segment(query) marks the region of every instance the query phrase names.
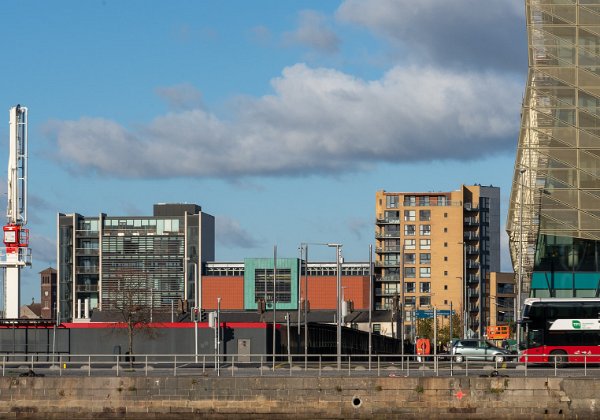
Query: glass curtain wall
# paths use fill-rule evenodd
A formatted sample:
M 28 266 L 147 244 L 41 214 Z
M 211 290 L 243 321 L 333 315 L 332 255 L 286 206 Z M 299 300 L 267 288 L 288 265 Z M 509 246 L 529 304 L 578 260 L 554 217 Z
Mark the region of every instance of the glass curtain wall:
M 529 65 L 528 80 L 523 102 L 521 126 L 507 223 L 512 261 L 515 271 L 523 277 L 523 292 L 535 296 L 594 296 L 600 288 L 599 276 L 600 266 L 600 2 L 596 0 L 526 0 Z

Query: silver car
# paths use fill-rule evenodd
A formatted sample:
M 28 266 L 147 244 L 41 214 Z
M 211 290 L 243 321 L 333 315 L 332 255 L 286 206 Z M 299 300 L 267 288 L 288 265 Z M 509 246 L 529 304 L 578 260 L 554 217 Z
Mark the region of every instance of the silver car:
M 451 351 L 454 362 L 461 363 L 466 359 L 471 360 L 489 360 L 501 363 L 509 359 L 511 355 L 510 351 L 496 346 L 491 342 L 486 340 L 470 339 L 466 339 L 462 340 L 457 340 L 452 347 Z

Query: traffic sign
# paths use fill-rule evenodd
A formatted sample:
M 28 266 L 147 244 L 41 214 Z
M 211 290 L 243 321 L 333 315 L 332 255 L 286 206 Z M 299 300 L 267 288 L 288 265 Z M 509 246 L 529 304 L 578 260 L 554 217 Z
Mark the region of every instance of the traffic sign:
M 415 313 L 416 318 L 421 319 L 426 319 L 433 318 L 434 314 L 434 310 L 433 309 L 430 309 L 426 310 L 416 310 Z M 449 316 L 452 312 L 448 309 L 440 309 L 442 310 L 437 310 L 437 315 L 440 316 Z M 453 309 L 452 311 L 453 315 L 455 312 Z

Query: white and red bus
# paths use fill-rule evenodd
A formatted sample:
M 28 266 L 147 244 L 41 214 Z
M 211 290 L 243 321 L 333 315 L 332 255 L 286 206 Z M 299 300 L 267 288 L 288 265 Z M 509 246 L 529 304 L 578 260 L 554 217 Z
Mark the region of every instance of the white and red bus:
M 524 300 L 521 324 L 523 339 L 521 345 L 520 362 L 545 363 L 554 363 L 563 366 L 569 363 L 600 363 L 600 298 L 529 298 Z

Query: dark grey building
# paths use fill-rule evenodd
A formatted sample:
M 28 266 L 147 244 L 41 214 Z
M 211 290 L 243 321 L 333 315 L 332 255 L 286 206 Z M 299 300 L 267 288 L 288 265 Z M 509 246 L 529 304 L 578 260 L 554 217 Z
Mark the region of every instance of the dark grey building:
M 172 306 L 181 300 L 186 300 L 194 307 L 196 273 L 200 277 L 202 264 L 215 259 L 215 225 L 213 216 L 203 212 L 200 206 L 193 204 L 155 204 L 152 216 L 108 216 L 103 213 L 95 217 L 89 217 L 78 214 L 58 214 L 57 221 L 58 312 L 61 321 L 89 320 L 92 311 L 118 311 L 133 303 L 157 311 L 171 311 Z

